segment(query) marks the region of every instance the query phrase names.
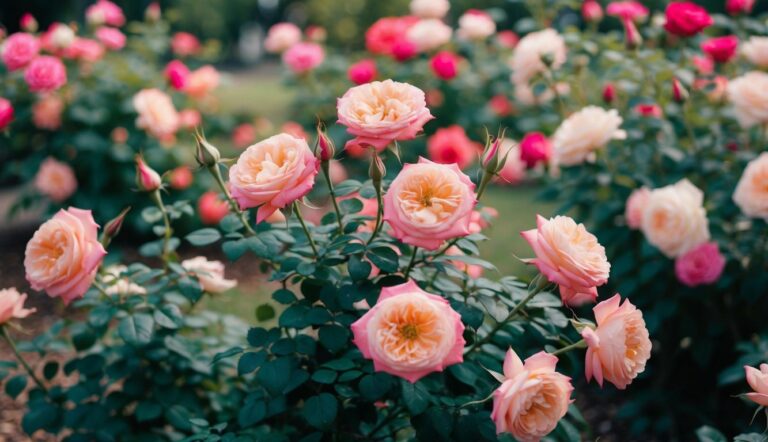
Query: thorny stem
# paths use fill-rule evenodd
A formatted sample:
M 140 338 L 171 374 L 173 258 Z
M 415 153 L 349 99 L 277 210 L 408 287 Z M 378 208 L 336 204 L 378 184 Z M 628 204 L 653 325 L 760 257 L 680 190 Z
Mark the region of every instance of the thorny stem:
M 329 167 L 327 162 L 322 165 L 323 173 L 325 180 L 329 190 L 329 194 L 335 211 L 339 227 L 339 235 L 343 234 L 343 228 L 342 217 L 341 213 L 336 197 L 332 181 L 330 177 Z
M 414 246 L 412 250 L 412 254 L 408 265 L 403 276 L 407 279 L 410 273 L 413 268 L 416 261 L 417 251 L 418 251 L 418 247 Z
M 304 232 L 316 257 L 319 256 L 318 250 L 315 243 L 303 218 L 300 211 L 299 205 L 296 201 L 293 204 L 293 210 L 298 220 L 301 225 Z
M 168 212 L 162 200 L 162 197 L 160 193 L 160 189 L 157 189 L 151 194 L 152 198 L 161 212 L 162 214 L 165 230 L 163 238 L 162 253 L 162 259 L 166 268 L 169 258 L 169 244 L 173 233 Z
M 18 350 L 13 340 L 8 333 L 6 327 L 0 325 L 0 333 L 8 343 L 12 351 L 17 359 L 22 365 L 30 376 L 41 390 L 43 390 L 47 395 L 48 390 L 36 375 L 34 371 L 22 356 Z

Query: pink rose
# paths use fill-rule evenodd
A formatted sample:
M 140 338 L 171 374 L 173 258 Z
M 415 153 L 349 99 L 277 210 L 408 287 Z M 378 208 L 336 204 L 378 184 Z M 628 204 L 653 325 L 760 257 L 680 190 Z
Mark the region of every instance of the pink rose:
M 54 22 L 49 27 L 39 38 L 41 48 L 57 56 L 64 55 L 62 51 L 68 48 L 74 43 L 77 38 L 74 29 L 64 23 Z M 74 55 L 68 55 L 69 58 L 74 58 Z
M 520 143 L 520 159 L 525 162 L 528 168 L 533 168 L 538 162 L 546 163 L 551 156 L 552 150 L 551 142 L 549 140 L 542 132 L 530 132 L 524 136 Z
M 594 235 L 587 231 L 583 224 L 577 224 L 571 217 L 557 216 L 549 220 L 537 215 L 537 228 L 522 232 L 522 236 L 533 248 L 536 258 L 526 261 L 535 265 L 548 280 L 559 285 L 561 297 L 565 305 L 576 306 L 595 301 L 597 297 L 597 287 L 606 283 L 609 275 L 610 265 L 605 254 L 605 250 Z
M 190 109 L 184 109 L 179 112 L 179 126 L 186 129 L 193 129 L 198 126 L 202 123 L 202 116 L 198 110 L 189 108 Z
M 745 396 L 755 403 L 764 407 L 768 406 L 768 364 L 762 363 L 759 370 L 749 366 L 744 366 L 746 375 L 746 379 L 753 392 L 747 393 Z
M 677 258 L 675 262 L 675 272 L 679 281 L 690 287 L 701 285 L 711 284 L 717 281 L 720 277 L 725 266 L 725 259 L 719 250 L 717 243 L 713 242 L 706 242 L 694 248 Z
M 74 208 L 61 210 L 37 230 L 26 247 L 24 264 L 26 273 L 26 279 L 34 290 L 46 291 L 50 297 L 61 297 L 65 304 L 83 296 L 90 286 L 106 252 L 97 237 L 98 226 L 93 219 L 91 211 Z
M 183 190 L 187 188 L 192 184 L 193 180 L 193 176 L 192 172 L 189 167 L 185 166 L 178 166 L 171 171 L 169 177 L 169 183 L 172 188 L 178 190 Z
M 468 235 L 473 209 L 477 202 L 474 193 L 474 185 L 466 174 L 461 172 L 456 164 L 446 165 L 434 163 L 421 157 L 417 164 L 406 164 L 391 184 L 384 197 L 384 219 L 392 229 L 391 235 L 407 244 L 424 248 L 428 250 L 437 250 L 445 240 Z
M 99 60 L 104 56 L 105 50 L 104 45 L 95 40 L 77 37 L 71 45 L 64 50 L 62 54 L 66 58 L 76 59 L 81 61 L 93 63 Z
M 68 164 L 58 161 L 52 157 L 48 157 L 42 162 L 34 180 L 34 186 L 40 193 L 46 196 L 56 203 L 61 203 L 70 197 L 77 190 L 77 181 L 73 170 Z
M 337 184 L 344 181 L 348 179 L 348 174 L 346 169 L 342 163 L 338 160 L 330 160 L 329 165 L 329 172 L 330 178 L 333 184 Z
M 33 33 L 38 30 L 38 22 L 32 14 L 27 12 L 23 14 L 21 18 L 19 23 L 20 27 L 23 31 Z
M 521 442 L 537 442 L 555 429 L 559 421 L 567 413 L 573 389 L 569 378 L 555 371 L 558 360 L 556 356 L 540 352 L 526 359 L 524 364 L 511 348 L 507 352 L 503 365 L 504 382 L 493 392 L 493 407 L 491 418 L 495 422 L 497 434 L 510 433 Z
M 46 92 L 55 90 L 66 84 L 67 80 L 66 68 L 62 62 L 57 58 L 50 56 L 40 56 L 31 62 L 25 71 L 24 78 L 31 92 Z
M 664 28 L 671 34 L 681 37 L 690 37 L 699 33 L 704 29 L 715 22 L 708 13 L 706 9 L 694 3 L 686 1 L 675 1 L 668 4 L 665 11 L 666 21 Z
M 202 194 L 198 201 L 198 211 L 201 222 L 207 225 L 216 225 L 228 214 L 230 209 L 229 205 L 226 201 L 219 199 L 218 193 L 213 191 L 209 191 Z
M 202 49 L 199 40 L 192 34 L 185 32 L 178 32 L 173 35 L 171 42 L 171 48 L 173 53 L 178 56 L 183 57 L 196 54 Z
M 164 72 L 165 77 L 171 86 L 176 90 L 183 90 L 186 86 L 188 78 L 190 74 L 190 70 L 184 63 L 179 60 L 173 60 L 166 65 Z
M 412 85 L 388 80 L 382 82 L 376 81 L 351 88 L 337 101 L 337 108 L 339 123 L 347 127 L 347 131 L 356 137 L 346 143 L 373 147 L 382 149 L 392 142 L 413 139 L 422 130 L 425 123 L 434 118 L 427 107 L 424 92 Z
M 755 0 L 726 0 L 726 4 L 725 6 L 726 10 L 730 15 L 747 14 L 751 13 L 755 3 Z
M 13 33 L 3 42 L 2 51 L 2 59 L 8 70 L 11 71 L 17 70 L 25 67 L 37 56 L 40 50 L 40 45 L 36 37 L 27 33 Z
M 642 188 L 636 189 L 632 192 L 626 202 L 625 215 L 627 225 L 632 229 L 640 229 L 642 224 L 644 210 L 650 195 L 650 189 L 643 187 Z
M 656 104 L 638 104 L 634 106 L 634 111 L 639 115 L 644 117 L 655 118 L 662 118 L 662 111 L 661 107 Z
M 709 57 L 701 56 L 695 56 L 691 59 L 698 72 L 702 75 L 708 75 L 714 72 L 714 64 L 713 60 Z
M 137 93 L 133 98 L 133 105 L 138 114 L 136 122 L 136 126 L 147 131 L 158 139 L 162 139 L 171 136 L 177 131 L 180 121 L 180 117 L 174 106 L 170 96 L 158 89 L 144 89 Z
M 256 129 L 253 124 L 247 123 L 242 123 L 234 128 L 231 137 L 233 145 L 238 148 L 243 148 L 251 144 L 255 141 L 257 136 Z
M 27 294 L 20 294 L 16 288 L 0 289 L 0 326 L 13 319 L 21 319 L 25 318 L 37 310 L 33 308 L 29 309 L 24 308 L 24 304 L 27 298 Z
M 624 20 L 631 20 L 635 22 L 643 21 L 648 16 L 649 12 L 648 8 L 638 1 L 629 0 L 627 1 L 617 1 L 609 3 L 606 9 L 607 14 Z
M 188 259 L 181 262 L 181 266 L 188 272 L 196 277 L 202 287 L 206 292 L 214 294 L 223 292 L 232 289 L 237 285 L 237 281 L 225 279 L 225 271 L 224 264 L 219 261 L 209 261 L 205 256 L 199 256 L 194 258 Z
M 0 130 L 4 130 L 6 128 L 10 125 L 14 118 L 14 109 L 12 104 L 7 98 L 0 97 Z
M 315 43 L 306 43 L 302 42 L 294 45 L 284 53 L 282 59 L 285 65 L 293 72 L 297 74 L 302 74 L 310 71 L 314 69 L 322 63 L 325 57 L 325 53 L 322 47 Z
M 364 59 L 350 66 L 347 73 L 349 80 L 358 85 L 368 83 L 374 80 L 378 74 L 375 61 L 371 59 Z
M 598 22 L 603 19 L 604 13 L 601 5 L 595 0 L 585 0 L 582 6 L 581 10 L 582 18 L 587 22 Z
M 147 192 L 152 192 L 162 188 L 162 179 L 160 175 L 145 162 L 141 154 L 137 154 L 135 158 L 136 164 L 136 176 L 135 181 L 139 190 Z
M 455 54 L 449 51 L 441 51 L 433 56 L 430 61 L 430 67 L 435 76 L 444 80 L 450 80 L 456 77 L 458 73 L 460 58 Z
M 597 325 L 595 329 L 586 326 L 582 331 L 582 336 L 589 346 L 586 353 L 585 372 L 588 381 L 594 378 L 602 388 L 603 379 L 613 384 L 622 391 L 645 369 L 646 363 L 650 357 L 652 344 L 641 312 L 626 298 L 622 304 L 620 295 L 616 294 L 611 298 L 597 304 L 593 309 Z
M 105 0 L 98 0 L 97 2 L 86 9 L 86 19 L 89 24 L 97 26 L 106 25 L 117 27 L 122 27 L 125 23 L 125 17 L 121 8 L 111 1 Z
M 371 54 L 388 55 L 394 57 L 395 53 L 395 49 L 397 45 L 407 41 L 406 36 L 409 29 L 419 21 L 418 17 L 406 16 L 404 17 L 384 17 L 375 22 L 366 32 L 365 36 L 366 48 Z M 411 44 L 413 47 L 415 55 L 415 45 Z
M 106 47 L 111 50 L 119 50 L 123 48 L 126 42 L 126 36 L 122 32 L 117 29 L 108 27 L 100 27 L 95 33 L 96 38 Z
M 300 29 L 295 25 L 291 23 L 284 22 L 273 25 L 269 30 L 266 38 L 264 42 L 264 46 L 267 51 L 271 53 L 282 53 L 301 41 L 302 33 Z
M 32 106 L 33 122 L 36 127 L 49 130 L 57 130 L 61 125 L 61 117 L 65 104 L 63 99 L 56 95 L 49 94 L 42 97 Z
M 382 371 L 402 378 L 412 383 L 433 372 L 442 371 L 445 367 L 463 362 L 463 350 L 465 342 L 462 336 L 465 328 L 458 313 L 451 308 L 447 300 L 441 297 L 424 291 L 413 280 L 403 284 L 383 288 L 375 306 L 359 319 L 351 325 L 355 344 L 360 350 L 364 357 L 373 360 L 375 371 Z
M 304 139 L 281 133 L 248 147 L 230 169 L 229 174 L 232 196 L 243 209 L 258 207 L 257 222 L 261 222 L 274 212 L 290 204 L 304 196 L 312 189 L 319 165 L 318 161 Z
M 427 151 L 431 160 L 437 163 L 444 164 L 457 164 L 460 169 L 464 169 L 474 161 L 482 147 L 482 145 L 469 139 L 462 127 L 458 125 L 453 125 L 448 127 L 439 129 L 431 136 L 427 140 Z
M 211 65 L 206 65 L 197 69 L 189 74 L 186 79 L 184 88 L 184 92 L 191 97 L 198 99 L 205 97 L 215 89 L 219 84 L 219 80 L 220 76 L 217 70 Z
M 489 108 L 493 111 L 493 113 L 500 117 L 508 116 L 515 112 L 514 106 L 507 96 L 503 94 L 499 94 L 494 96 L 489 100 L 488 104 Z
M 734 35 L 729 35 L 727 36 L 712 38 L 708 39 L 701 43 L 701 48 L 710 58 L 719 63 L 725 63 L 731 60 L 736 54 L 739 43 L 738 37 Z

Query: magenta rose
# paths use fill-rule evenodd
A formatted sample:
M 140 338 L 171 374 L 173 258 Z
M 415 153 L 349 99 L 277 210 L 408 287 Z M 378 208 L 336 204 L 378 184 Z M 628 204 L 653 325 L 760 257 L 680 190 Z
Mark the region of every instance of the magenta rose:
M 41 56 L 32 61 L 24 73 L 24 78 L 31 92 L 44 92 L 56 90 L 67 83 L 67 75 L 65 66 L 58 58 L 50 56 Z
M 690 37 L 699 33 L 704 29 L 714 23 L 713 19 L 703 7 L 691 2 L 681 1 L 683 2 L 673 2 L 668 5 L 665 11 L 666 21 L 664 28 L 671 34 L 682 37 Z
M 675 262 L 675 272 L 679 281 L 690 287 L 709 284 L 716 282 L 720 277 L 725 266 L 725 259 L 719 250 L 717 243 L 713 242 L 706 242 L 678 257 Z
M 350 66 L 347 73 L 349 80 L 358 85 L 368 83 L 374 80 L 378 74 L 375 61 L 371 59 L 364 59 Z
M 5 98 L 0 97 L 0 130 L 4 129 L 13 121 L 14 117 L 14 109 L 11 102 Z
M 524 136 L 520 143 L 520 159 L 526 163 L 527 167 L 531 168 L 540 162 L 546 163 L 551 156 L 552 150 L 551 142 L 549 140 L 542 132 L 531 132 Z
M 734 35 L 730 35 L 721 37 L 711 38 L 701 43 L 701 48 L 703 52 L 707 54 L 710 58 L 719 63 L 725 63 L 731 60 L 736 54 L 739 42 L 738 38 Z
M 7 38 L 4 43 L 2 53 L 2 59 L 8 70 L 12 71 L 20 69 L 28 65 L 38 55 L 40 48 L 39 40 L 33 35 L 26 33 L 14 33 Z

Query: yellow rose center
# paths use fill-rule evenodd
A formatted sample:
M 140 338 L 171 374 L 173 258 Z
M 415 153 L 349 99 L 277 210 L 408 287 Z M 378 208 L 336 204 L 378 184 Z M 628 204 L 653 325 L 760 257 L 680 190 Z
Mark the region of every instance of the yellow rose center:
M 381 351 L 389 360 L 397 362 L 417 363 L 429 358 L 444 347 L 443 342 L 448 339 L 452 340 L 450 327 L 446 327 L 445 323 L 438 310 L 427 301 L 419 299 L 392 300 L 394 304 L 385 309 L 376 321 L 376 341 Z
M 450 218 L 462 204 L 464 197 L 459 183 L 452 179 L 453 174 L 447 174 L 443 171 L 430 167 L 424 167 L 407 178 L 398 195 L 399 204 L 402 212 L 414 222 L 418 224 L 428 225 L 441 223 Z

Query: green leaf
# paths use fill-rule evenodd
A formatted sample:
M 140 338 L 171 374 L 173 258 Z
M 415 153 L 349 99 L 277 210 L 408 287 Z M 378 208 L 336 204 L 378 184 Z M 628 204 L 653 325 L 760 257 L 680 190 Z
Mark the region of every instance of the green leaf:
M 146 344 L 151 341 L 154 324 L 153 318 L 147 314 L 142 313 L 138 313 L 122 319 L 118 327 L 118 332 L 120 336 L 126 343 L 134 345 L 141 344 Z
M 264 346 L 268 337 L 268 333 L 266 329 L 258 327 L 249 329 L 247 335 L 247 339 L 250 346 L 255 347 L 259 347 Z
M 227 241 L 222 244 L 222 250 L 229 261 L 235 261 L 241 257 L 248 249 L 248 245 L 245 239 L 237 239 L 239 240 Z
M 178 306 L 174 304 L 165 304 L 153 312 L 154 319 L 159 326 L 170 329 L 178 329 L 183 323 L 183 318 L 180 310 Z
M 273 319 L 275 316 L 275 310 L 271 305 L 267 304 L 262 304 L 256 308 L 255 314 L 258 321 L 261 322 L 267 321 Z
M 372 267 L 370 263 L 366 261 L 362 260 L 360 256 L 355 255 L 355 256 L 350 257 L 348 264 L 348 270 L 351 278 L 356 281 L 366 280 L 370 274 Z
M 401 390 L 404 403 L 410 412 L 414 415 L 418 415 L 425 411 L 429 405 L 431 397 L 428 391 L 423 388 L 420 383 L 413 383 L 403 380 L 401 383 Z
M 338 402 L 334 396 L 328 393 L 323 393 L 308 398 L 305 403 L 302 412 L 307 422 L 312 426 L 321 429 L 327 428 L 335 421 L 338 410 Z
M 167 409 L 165 413 L 165 417 L 171 425 L 177 429 L 184 431 L 192 431 L 192 425 L 189 420 L 194 416 L 189 410 L 182 405 L 176 404 Z
M 262 400 L 256 400 L 254 401 L 246 401 L 238 413 L 238 422 L 241 427 L 246 428 L 259 422 L 266 417 L 267 409 L 265 402 Z
M 696 436 L 699 442 L 727 442 L 727 438 L 715 428 L 708 426 L 702 426 L 696 430 Z
M 356 198 L 351 198 L 343 200 L 339 203 L 340 209 L 342 214 L 346 215 L 347 214 L 351 214 L 360 212 L 362 210 L 363 206 L 362 202 Z
M 5 391 L 7 395 L 14 399 L 24 390 L 27 384 L 27 379 L 26 375 L 19 374 L 13 377 L 7 381 L 5 387 Z
M 135 410 L 135 415 L 138 422 L 144 422 L 155 419 L 161 415 L 163 411 L 163 407 L 159 404 L 155 402 L 149 401 L 143 401 L 138 403 Z
M 266 359 L 266 354 L 262 351 L 257 352 L 252 352 L 244 353 L 240 358 L 238 362 L 238 374 L 241 376 L 248 374 L 256 370 Z
M 243 349 L 239 346 L 235 346 L 225 351 L 217 353 L 210 364 L 214 364 L 226 358 L 242 353 Z
M 50 403 L 41 401 L 37 401 L 29 404 L 30 409 L 24 416 L 22 419 L 21 425 L 25 432 L 31 435 L 38 430 L 45 428 L 53 424 L 57 418 L 59 410 L 56 406 Z
M 297 299 L 293 292 L 289 290 L 285 289 L 279 289 L 273 293 L 272 298 L 277 302 L 283 304 L 290 304 L 296 301 Z
M 369 401 L 374 401 L 383 397 L 392 388 L 394 380 L 391 375 L 384 373 L 376 373 L 364 376 L 359 383 L 359 389 L 362 396 Z
M 58 372 L 59 368 L 59 363 L 55 361 L 50 361 L 45 364 L 43 371 L 44 379 L 50 380 L 55 377 Z
M 220 232 L 216 229 L 212 228 L 203 228 L 190 233 L 185 238 L 188 242 L 195 246 L 205 246 L 214 243 L 219 240 L 221 236 Z
M 315 382 L 323 384 L 332 384 L 336 380 L 337 376 L 337 372 L 331 370 L 321 369 L 313 374 L 311 378 Z
M 368 251 L 366 255 L 369 260 L 383 272 L 388 273 L 393 273 L 398 270 L 399 262 L 399 256 L 395 251 L 388 247 L 377 247 Z
M 337 325 L 326 325 L 319 328 L 319 340 L 321 344 L 331 352 L 337 352 L 346 346 L 349 336 L 349 331 L 344 327 Z
M 275 394 L 281 393 L 285 389 L 289 382 L 291 377 L 291 359 L 286 357 L 281 357 L 263 364 L 257 375 L 257 379 L 270 393 Z
M 306 317 L 308 311 L 308 307 L 302 304 L 294 304 L 283 312 L 280 316 L 278 322 L 281 327 L 297 328 L 298 329 L 304 328 L 310 325 Z

